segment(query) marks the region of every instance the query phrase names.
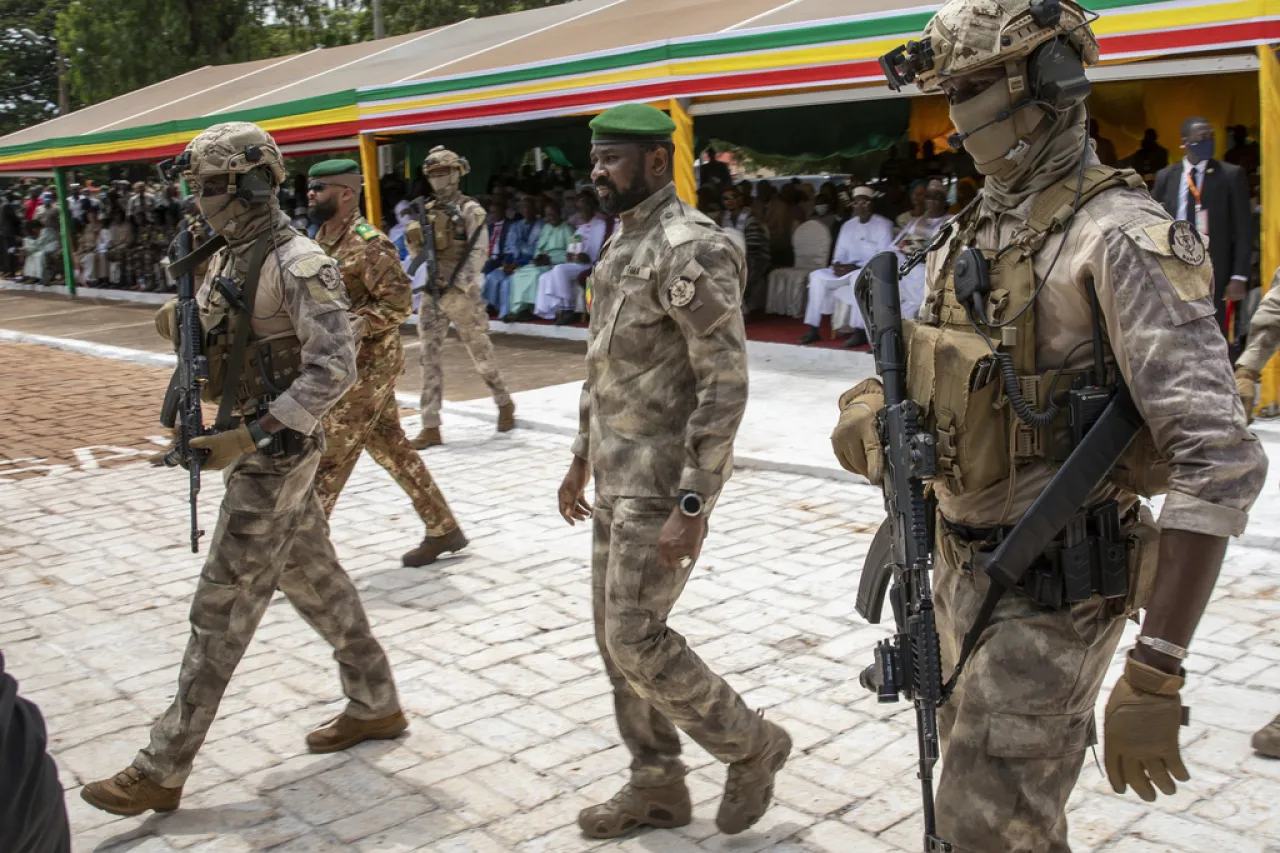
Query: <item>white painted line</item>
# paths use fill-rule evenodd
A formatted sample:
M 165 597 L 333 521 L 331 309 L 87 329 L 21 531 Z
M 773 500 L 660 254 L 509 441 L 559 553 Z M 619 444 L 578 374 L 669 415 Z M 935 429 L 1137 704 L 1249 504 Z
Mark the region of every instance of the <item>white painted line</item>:
M 283 58 L 278 61 L 265 66 L 254 71 L 247 72 L 218 84 L 195 91 L 176 99 L 133 115 L 122 118 L 88 132 L 94 133 L 99 132 L 158 110 L 168 108 L 176 104 L 189 99 L 244 80 L 260 73 L 278 68 L 278 67 L 315 52 L 318 48 Z
M 214 114 L 224 113 L 290 88 L 305 84 L 331 73 L 336 72 L 389 52 L 418 42 L 422 40 L 445 32 L 471 19 L 466 19 L 443 27 L 424 32 L 413 38 L 398 42 L 385 48 L 313 74 L 300 80 L 292 81 L 269 91 L 219 109 Z M 328 92 L 317 92 L 314 94 L 328 94 Z
M 516 42 L 565 25 L 621 4 L 627 0 L 613 0 L 613 2 L 589 10 L 504 41 L 472 52 L 457 58 L 431 67 L 406 77 L 394 81 L 393 85 L 421 78 L 426 75 L 445 67 L 456 64 L 507 46 Z
M 0 318 L 4 322 L 14 322 L 32 319 L 57 316 L 64 316 L 71 313 L 95 310 L 103 306 L 90 305 L 81 307 L 65 307 L 55 311 L 32 314 L 15 317 L 8 317 Z
M 83 330 L 80 334 L 88 336 L 106 332 L 139 327 L 154 327 L 154 320 L 145 320 L 136 322 Z
M 788 0 L 788 1 L 774 8 L 746 19 L 729 27 L 722 29 L 719 33 L 726 33 L 751 24 L 768 17 L 778 12 L 782 11 L 803 1 L 804 0 Z
M 24 343 L 38 345 L 89 356 L 126 361 L 149 366 L 173 368 L 176 364 L 176 355 L 172 353 L 157 353 L 65 338 L 0 329 L 0 342 Z

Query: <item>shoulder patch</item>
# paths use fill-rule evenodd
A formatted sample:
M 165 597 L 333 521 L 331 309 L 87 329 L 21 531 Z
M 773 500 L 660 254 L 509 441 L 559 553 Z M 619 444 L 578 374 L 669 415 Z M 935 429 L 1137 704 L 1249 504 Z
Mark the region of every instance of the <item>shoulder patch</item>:
M 661 215 L 661 221 L 666 238 L 670 246 L 674 248 L 707 236 L 716 227 L 711 220 L 695 210 L 684 210 L 683 206 L 671 205 Z
M 357 235 L 366 241 L 370 241 L 379 236 L 381 232 L 368 222 L 360 222 L 355 226 L 354 230 Z
M 332 267 L 334 262 L 326 255 L 322 253 L 306 253 L 287 263 L 286 268 L 294 275 L 300 278 L 310 278 L 318 275 L 323 267 L 327 266 Z

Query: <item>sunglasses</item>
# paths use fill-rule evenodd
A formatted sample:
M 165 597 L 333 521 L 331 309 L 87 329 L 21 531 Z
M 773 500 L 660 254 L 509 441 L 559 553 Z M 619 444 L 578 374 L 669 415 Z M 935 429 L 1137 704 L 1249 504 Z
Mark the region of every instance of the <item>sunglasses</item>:
M 318 193 L 328 187 L 334 185 L 330 183 L 317 181 L 309 183 L 307 188 L 308 192 L 314 193 Z

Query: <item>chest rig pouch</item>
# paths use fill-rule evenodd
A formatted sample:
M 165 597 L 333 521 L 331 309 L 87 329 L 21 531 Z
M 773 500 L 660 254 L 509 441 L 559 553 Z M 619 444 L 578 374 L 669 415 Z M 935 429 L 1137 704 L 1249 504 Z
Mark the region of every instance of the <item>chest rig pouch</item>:
M 255 339 L 252 330 L 252 320 L 262 266 L 274 238 L 268 232 L 252 246 L 244 285 L 238 291 L 232 278 L 218 276 L 213 285 L 228 306 L 226 316 L 206 332 L 205 351 L 209 365 L 209 380 L 201 393 L 202 401 L 219 404 L 215 428 L 221 430 L 230 428 L 232 411 L 269 401 L 284 392 L 301 371 L 301 343 L 295 335 L 286 335 L 264 340 Z
M 1075 174 L 1040 194 L 1026 221 L 1000 251 L 966 249 L 977 228 L 976 212 L 960 223 L 942 266 L 943 284 L 927 293 L 918 322 L 909 326 L 908 390 L 936 432 L 938 477 L 952 495 L 972 494 L 1014 476 L 1018 466 L 1040 460 L 1061 464 L 1108 401 L 1111 378 L 1104 375 L 1099 331 L 1094 370 L 1061 370 L 1036 364 L 1035 256 L 1049 236 L 1066 228 L 1074 210 L 1112 188 L 1144 186 L 1135 172 L 1098 166 L 1086 169 L 1082 185 Z M 1163 493 L 1168 471 L 1161 467 L 1149 432 L 1144 428 L 1111 478 L 1125 489 L 1146 496 Z M 1087 388 L 1102 385 L 1092 396 Z M 1095 306 L 1095 327 L 1101 319 Z

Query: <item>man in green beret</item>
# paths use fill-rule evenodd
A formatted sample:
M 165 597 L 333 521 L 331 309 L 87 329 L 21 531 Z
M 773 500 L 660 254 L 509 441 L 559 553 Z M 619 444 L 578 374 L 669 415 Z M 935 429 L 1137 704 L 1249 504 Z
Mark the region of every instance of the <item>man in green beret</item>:
M 596 637 L 613 690 L 618 727 L 632 756 L 630 781 L 610 801 L 581 811 L 578 825 L 588 838 L 618 838 L 639 826 L 674 827 L 690 823 L 691 807 L 676 727 L 729 766 L 716 826 L 727 835 L 742 832 L 760 819 L 771 801 L 774 777 L 789 756 L 791 740 L 783 728 L 762 718 L 667 625 L 667 618 L 686 583 L 703 544 L 709 514 L 732 470 L 732 445 L 747 403 L 747 363 L 741 301 L 747 273 L 743 253 L 712 221 L 678 198 L 673 182 L 673 123 L 661 110 L 630 103 L 610 110 L 593 119 L 592 177 L 604 211 L 621 219 L 593 272 L 588 377 L 581 396 L 579 429 L 570 468 L 559 490 L 559 510 L 568 523 L 593 519 L 592 586 Z M 592 473 L 596 480 L 595 509 L 584 497 Z
M 390 474 L 410 498 L 426 529 L 423 541 L 401 558 L 405 566 L 416 567 L 432 564 L 442 553 L 460 551 L 468 542 L 421 457 L 411 447 L 401 425 L 394 384 L 404 368 L 405 357 L 399 329 L 412 312 L 411 283 L 390 240 L 360 214 L 359 201 L 362 179 L 357 162 L 347 158 L 319 162 L 309 171 L 308 199 L 313 220 L 322 223 L 314 239 L 326 253 L 337 261 L 351 303 L 348 312 L 357 342 L 357 382 L 328 413 L 323 424 L 328 444 L 317 471 L 316 488 L 326 512 L 330 514 L 363 449 Z

